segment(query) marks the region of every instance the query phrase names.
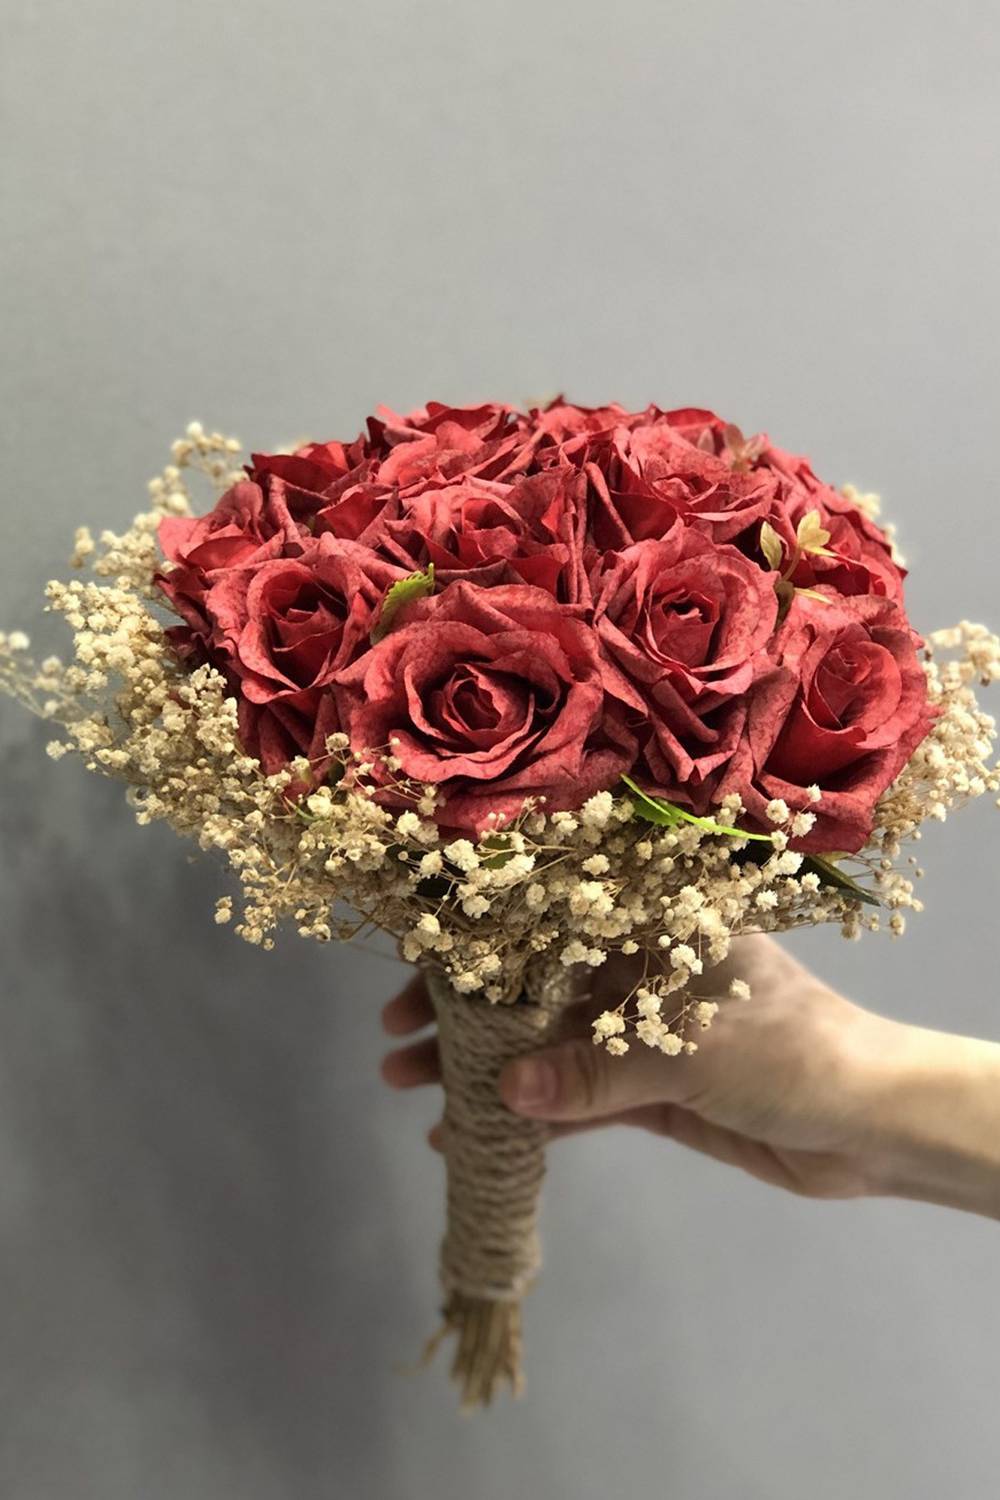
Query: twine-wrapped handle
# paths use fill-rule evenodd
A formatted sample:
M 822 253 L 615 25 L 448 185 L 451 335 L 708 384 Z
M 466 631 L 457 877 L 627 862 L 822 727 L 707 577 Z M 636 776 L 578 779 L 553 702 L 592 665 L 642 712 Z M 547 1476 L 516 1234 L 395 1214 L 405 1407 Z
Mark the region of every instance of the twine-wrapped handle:
M 528 973 L 524 994 L 515 1004 L 497 1003 L 455 992 L 441 971 L 428 968 L 426 977 L 437 1020 L 445 1098 L 445 1154 L 447 1170 L 447 1227 L 441 1250 L 441 1277 L 445 1295 L 444 1326 L 428 1348 L 430 1353 L 450 1331 L 458 1336 L 452 1374 L 461 1387 L 464 1408 L 487 1404 L 500 1384 L 506 1380 L 517 1393 L 521 1388 L 521 1301 L 540 1268 L 537 1216 L 548 1132 L 545 1124 L 512 1114 L 500 1100 L 497 1082 L 507 1061 L 538 1048 L 555 1035 L 562 1011 L 572 996 L 572 982 L 566 970 Z

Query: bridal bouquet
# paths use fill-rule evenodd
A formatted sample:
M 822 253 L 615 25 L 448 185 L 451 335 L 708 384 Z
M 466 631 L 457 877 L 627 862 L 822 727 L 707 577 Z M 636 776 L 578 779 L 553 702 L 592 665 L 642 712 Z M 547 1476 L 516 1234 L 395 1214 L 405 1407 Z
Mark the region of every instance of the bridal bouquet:
M 449 1218 L 441 1256 L 445 1328 L 458 1334 L 455 1370 L 467 1404 L 488 1401 L 499 1381 L 520 1382 L 520 1300 L 539 1268 L 535 1218 L 544 1165 L 545 1127 L 503 1109 L 496 1082 L 506 1060 L 551 1038 L 588 972 L 614 953 L 634 955 L 635 988 L 595 1021 L 594 1040 L 618 1055 L 636 1045 L 689 1054 L 727 996 L 691 992 L 739 934 L 835 921 L 849 938 L 868 928 L 902 932 L 920 870 L 903 845 L 957 805 L 1000 785 L 991 757 L 994 723 L 979 710 L 973 688 L 1000 675 L 1000 642 L 968 622 L 920 641 L 906 616 L 903 568 L 871 496 L 821 483 L 807 463 L 700 410 L 585 409 L 558 401 L 543 409 L 430 405 L 403 418 L 382 410 L 354 442 L 311 443 L 234 468 L 239 445 L 194 423 L 151 488 L 151 506 L 124 534 L 77 532 L 74 562 L 93 577 L 49 584 L 48 600 L 74 630 L 74 660 L 30 662 L 19 631 L 0 637 L 0 684 L 66 731 L 49 753 L 80 752 L 89 767 L 125 781 L 139 822 L 162 819 L 226 859 L 239 893 L 220 897 L 215 918 L 267 950 L 282 920 L 320 942 L 377 927 L 394 934 L 404 958 L 424 967 L 437 1013 L 445 1088 Z M 193 481 L 216 491 L 199 502 Z

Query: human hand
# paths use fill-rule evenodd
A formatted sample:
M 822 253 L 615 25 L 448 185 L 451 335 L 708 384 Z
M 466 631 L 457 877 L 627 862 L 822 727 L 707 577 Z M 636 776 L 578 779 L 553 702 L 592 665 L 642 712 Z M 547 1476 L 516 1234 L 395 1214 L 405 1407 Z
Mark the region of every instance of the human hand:
M 698 992 L 716 998 L 725 995 L 731 978 L 745 978 L 753 991 L 750 1003 L 723 999 L 711 1029 L 693 1056 L 669 1057 L 634 1040 L 625 1057 L 613 1057 L 592 1043 L 590 1021 L 634 984 L 627 960 L 613 960 L 595 973 L 594 993 L 568 1016 L 567 1041 L 509 1064 L 501 1077 L 501 1097 L 512 1111 L 550 1121 L 554 1137 L 612 1124 L 639 1125 L 799 1194 L 828 1198 L 884 1193 L 923 1198 L 1000 1216 L 1000 1045 L 910 1027 L 867 1012 L 822 983 L 768 938 L 740 939 L 727 962 L 703 976 Z M 402 1088 L 437 1082 L 441 1074 L 433 1036 L 410 1043 L 387 1057 L 382 1072 L 388 1083 Z M 384 1028 L 393 1036 L 409 1036 L 433 1022 L 430 1004 L 419 978 L 384 1009 Z M 441 1127 L 434 1127 L 431 1144 L 441 1146 Z

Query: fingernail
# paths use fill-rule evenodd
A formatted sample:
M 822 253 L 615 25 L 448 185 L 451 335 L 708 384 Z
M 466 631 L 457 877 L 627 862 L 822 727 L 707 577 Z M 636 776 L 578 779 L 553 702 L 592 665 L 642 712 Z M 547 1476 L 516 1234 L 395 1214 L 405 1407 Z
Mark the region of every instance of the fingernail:
M 558 1082 L 556 1072 L 549 1061 L 532 1058 L 518 1062 L 512 1070 L 510 1085 L 511 1103 L 514 1108 L 527 1111 L 540 1110 L 556 1101 Z

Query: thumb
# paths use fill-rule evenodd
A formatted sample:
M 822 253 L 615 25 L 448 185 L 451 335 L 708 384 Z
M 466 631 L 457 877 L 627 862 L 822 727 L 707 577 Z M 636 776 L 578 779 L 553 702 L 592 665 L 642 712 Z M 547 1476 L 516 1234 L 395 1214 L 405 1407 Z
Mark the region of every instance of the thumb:
M 614 1057 L 590 1040 L 581 1038 L 519 1058 L 506 1065 L 500 1077 L 500 1096 L 512 1112 L 550 1120 L 582 1120 L 618 1114 L 646 1104 L 677 1100 L 682 1094 L 687 1058 L 666 1056 L 646 1046 L 634 1047 L 623 1057 Z

